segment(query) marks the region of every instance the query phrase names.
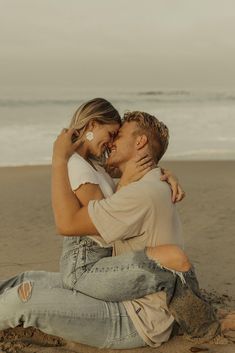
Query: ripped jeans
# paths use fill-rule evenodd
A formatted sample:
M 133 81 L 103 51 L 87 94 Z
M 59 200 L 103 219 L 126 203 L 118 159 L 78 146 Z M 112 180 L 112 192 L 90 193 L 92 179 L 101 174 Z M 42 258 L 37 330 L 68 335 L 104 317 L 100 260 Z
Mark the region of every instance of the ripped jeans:
M 91 286 L 90 290 L 84 286 L 84 291 L 89 292 L 91 296 L 64 287 L 60 273 L 53 273 L 42 271 L 30 271 L 0 282 L 0 330 L 21 325 L 25 327 L 33 326 L 46 333 L 59 336 L 65 339 L 101 348 L 128 349 L 147 346 L 138 333 L 124 306 L 121 302 L 107 301 L 94 298 L 94 296 L 106 296 L 112 299 L 116 296 L 115 290 L 123 293 L 124 297 L 128 295 L 144 295 L 153 291 L 166 290 L 169 310 L 184 332 L 194 337 L 206 336 L 211 338 L 219 331 L 219 324 L 210 305 L 203 301 L 198 290 L 198 285 L 193 269 L 183 273 L 177 273 L 163 268 L 158 264 L 147 257 L 144 251 L 126 254 L 121 256 L 109 258 L 100 258 L 101 254 L 97 256 L 93 254 L 94 248 L 91 253 L 87 243 L 82 245 L 87 251 L 79 251 L 77 255 L 82 254 L 83 267 L 76 274 L 85 277 L 84 273 L 93 268 L 94 272 L 88 275 L 94 276 L 89 280 Z M 75 270 L 78 263 L 74 252 L 74 257 L 67 256 L 67 260 Z M 118 282 L 110 287 L 110 282 L 113 277 Z M 111 261 L 110 266 L 104 267 L 105 261 Z M 70 267 L 64 263 L 65 267 L 64 271 L 68 271 Z M 113 265 L 113 260 L 117 261 L 119 257 L 119 264 Z M 76 279 L 74 272 L 70 280 Z M 66 249 L 70 252 L 71 248 L 66 245 Z M 129 290 L 129 285 L 133 290 L 133 294 Z M 66 260 L 66 255 L 61 263 Z M 94 263 L 95 257 L 98 261 Z M 127 281 L 125 276 L 129 276 Z
M 126 253 L 112 257 L 112 247 L 105 248 L 101 247 L 91 239 L 87 237 L 75 237 L 64 237 L 62 256 L 60 260 L 60 271 L 64 288 L 75 290 L 79 292 L 101 300 L 118 302 L 140 298 L 146 295 L 165 290 L 171 297 L 175 279 L 172 271 L 165 271 L 155 262 L 147 257 L 144 250 Z
M 146 346 L 146 344 L 137 332 L 122 303 L 107 302 L 92 298 L 83 294 L 63 288 L 60 273 L 47 272 L 43 271 L 28 271 L 4 281 L 0 281 L 0 331 L 11 327 L 12 328 L 22 324 L 24 328 L 31 327 L 35 327 L 48 334 L 59 336 L 65 339 L 100 348 L 126 349 Z
M 165 291 L 167 296 L 167 304 L 170 312 L 180 326 L 183 332 L 193 337 L 200 337 L 204 336 L 211 337 L 215 336 L 219 331 L 220 325 L 210 304 L 206 303 L 201 296 L 197 279 L 193 266 L 188 272 L 179 272 L 164 268 L 158 263 L 148 257 L 144 250 L 126 253 L 112 257 L 112 248 L 102 248 L 89 237 L 64 237 L 63 250 L 60 262 L 60 269 L 62 277 L 63 286 L 68 289 L 74 290 L 94 298 L 106 301 L 114 302 L 118 302 L 140 298 L 146 295 L 161 291 Z M 197 312 L 198 321 L 196 318 L 195 312 Z

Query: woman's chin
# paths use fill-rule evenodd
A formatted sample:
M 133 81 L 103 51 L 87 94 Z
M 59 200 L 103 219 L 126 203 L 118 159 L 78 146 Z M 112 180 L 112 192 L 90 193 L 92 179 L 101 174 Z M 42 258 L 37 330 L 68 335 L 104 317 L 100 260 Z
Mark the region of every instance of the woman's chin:
M 103 154 L 102 149 L 96 149 L 98 150 L 93 150 L 91 154 L 92 154 L 92 156 L 96 158 L 100 158 L 102 155 Z

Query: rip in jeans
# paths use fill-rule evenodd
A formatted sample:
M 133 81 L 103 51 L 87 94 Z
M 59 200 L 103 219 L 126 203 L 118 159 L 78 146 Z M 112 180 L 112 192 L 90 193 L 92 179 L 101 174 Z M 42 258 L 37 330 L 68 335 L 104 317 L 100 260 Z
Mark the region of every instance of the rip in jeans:
M 26 281 L 26 282 L 21 283 L 18 288 L 18 292 L 19 298 L 20 298 L 22 302 L 26 303 L 30 298 L 32 293 L 32 287 L 33 287 L 31 282 L 30 281 Z

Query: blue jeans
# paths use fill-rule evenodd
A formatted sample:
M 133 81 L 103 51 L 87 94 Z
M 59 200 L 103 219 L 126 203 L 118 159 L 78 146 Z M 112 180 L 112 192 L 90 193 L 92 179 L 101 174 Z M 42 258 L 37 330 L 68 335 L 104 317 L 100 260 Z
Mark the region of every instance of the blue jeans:
M 144 250 L 125 253 L 121 255 L 112 257 L 112 248 L 103 248 L 96 244 L 90 237 L 64 237 L 63 248 L 60 264 L 63 285 L 64 287 L 104 301 L 114 301 L 118 302 L 126 300 L 130 300 L 143 297 L 146 295 L 161 291 L 165 291 L 167 296 L 167 302 L 169 310 L 172 314 L 183 332 L 193 337 L 201 337 L 203 336 L 212 337 L 220 331 L 220 325 L 213 309 L 209 303 L 205 302 L 201 296 L 197 279 L 193 267 L 188 271 L 183 273 L 163 268 L 160 264 L 148 258 Z M 197 311 L 200 322 L 195 318 L 195 311 Z
M 146 344 L 138 334 L 124 307 L 121 302 L 100 300 L 77 291 L 65 288 L 60 273 L 52 273 L 41 271 L 32 271 L 23 273 L 7 280 L 0 282 L 0 329 L 15 327 L 21 324 L 25 327 L 33 326 L 49 334 L 57 335 L 66 339 L 102 348 L 125 349 L 146 346 Z M 76 270 L 76 275 L 85 273 L 88 268 L 100 269 L 90 273 L 93 277 L 91 295 L 108 296 L 112 299 L 116 294 L 112 294 L 112 290 L 117 290 L 125 296 L 125 290 L 128 291 L 129 283 L 125 284 L 126 275 L 135 278 L 131 286 L 135 294 L 144 293 L 157 288 L 166 291 L 169 309 L 184 332 L 194 337 L 199 337 L 203 336 L 212 337 L 218 332 L 219 324 L 210 305 L 201 299 L 196 278 L 193 269 L 187 272 L 176 274 L 172 271 L 164 269 L 146 256 L 144 251 L 126 254 L 115 258 L 123 259 L 118 266 L 110 264 L 104 272 L 104 267 L 93 267 L 106 260 L 102 258 L 95 264 L 93 260 L 98 257 L 88 251 L 87 244 L 83 244 L 87 251 L 82 251 L 84 264 L 80 272 Z M 114 286 L 104 290 L 103 283 L 108 287 L 113 275 L 119 285 L 127 288 L 120 291 L 114 281 Z M 68 263 L 77 264 L 76 257 L 81 251 L 74 252 L 74 257 L 68 257 Z M 31 290 L 25 292 L 25 286 Z M 114 256 L 107 260 L 115 260 Z M 134 294 L 129 291 L 128 296 Z M 193 319 L 200 317 L 200 321 Z
M 41 271 L 30 271 L 0 282 L 0 330 L 11 327 L 15 327 L 21 324 L 25 327 L 33 326 L 46 333 L 59 336 L 65 339 L 74 341 L 100 348 L 112 348 L 117 349 L 132 348 L 146 346 L 146 344 L 138 334 L 122 303 L 106 302 L 92 298 L 83 294 L 63 288 L 60 273 L 53 273 Z M 20 294 L 20 290 L 23 284 L 30 284 L 31 291 L 27 299 L 23 300 Z
M 155 262 L 147 257 L 144 250 L 125 253 L 121 255 L 112 257 L 112 248 L 101 248 L 98 244 L 87 237 L 75 237 L 64 237 L 63 248 L 60 264 L 60 270 L 62 277 L 63 286 L 68 289 L 75 290 L 86 295 L 102 300 L 119 302 L 143 297 L 146 295 L 163 290 L 172 295 L 176 277 L 174 271 L 169 271 L 165 270 Z

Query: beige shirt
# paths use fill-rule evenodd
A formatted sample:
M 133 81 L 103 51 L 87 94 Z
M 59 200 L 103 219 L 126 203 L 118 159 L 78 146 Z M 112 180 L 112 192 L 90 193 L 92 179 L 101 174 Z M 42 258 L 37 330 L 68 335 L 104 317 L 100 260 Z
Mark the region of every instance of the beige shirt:
M 156 246 L 162 244 L 172 244 L 183 245 L 181 230 L 181 226 L 176 208 L 171 199 L 171 192 L 169 186 L 160 180 L 160 169 L 156 168 L 147 173 L 140 181 L 130 184 L 108 198 L 100 201 L 90 201 L 88 208 L 89 215 L 100 234 L 107 243 L 112 243 L 114 250 L 114 255 L 118 255 L 130 251 L 135 251 L 143 249 L 147 246 Z M 174 319 L 166 310 L 166 298 L 163 292 L 152 294 L 140 299 L 124 302 L 126 309 L 138 332 L 148 345 L 157 347 L 162 343 L 168 340 L 171 332 Z

